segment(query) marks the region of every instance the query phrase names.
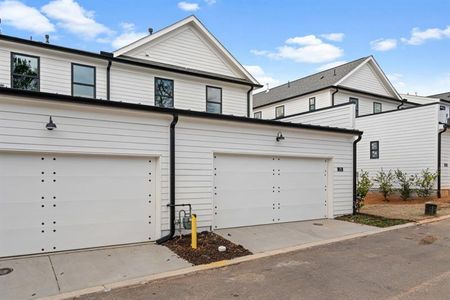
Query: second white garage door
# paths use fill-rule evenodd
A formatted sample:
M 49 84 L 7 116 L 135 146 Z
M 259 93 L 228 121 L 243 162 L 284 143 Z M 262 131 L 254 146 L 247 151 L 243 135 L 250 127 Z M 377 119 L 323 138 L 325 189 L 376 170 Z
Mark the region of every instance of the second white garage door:
M 214 159 L 214 193 L 213 197 L 214 213 L 214 229 L 296 221 L 318 219 L 327 217 L 327 159 L 296 158 L 272 156 L 262 156 L 215 154 Z

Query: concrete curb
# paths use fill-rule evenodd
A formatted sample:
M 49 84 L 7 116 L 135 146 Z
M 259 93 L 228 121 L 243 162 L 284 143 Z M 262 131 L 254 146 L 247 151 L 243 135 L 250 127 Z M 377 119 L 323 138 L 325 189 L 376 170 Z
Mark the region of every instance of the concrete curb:
M 313 247 L 330 244 L 357 238 L 369 236 L 385 232 L 436 222 L 443 220 L 450 219 L 450 215 L 441 217 L 403 224 L 385 228 L 377 228 L 371 231 L 367 232 L 352 234 L 337 238 L 330 239 L 322 241 L 308 243 L 254 254 L 229 260 L 220 261 L 204 265 L 194 266 L 173 271 L 150 275 L 127 280 L 97 286 L 70 292 L 61 293 L 56 295 L 45 297 L 39 299 L 46 300 L 59 300 L 79 297 L 80 296 L 100 292 L 107 292 L 116 289 L 144 284 L 157 280 L 165 279 L 194 273 L 207 270 L 215 269 L 238 264 L 245 262 L 251 261 L 276 255 L 284 254 Z

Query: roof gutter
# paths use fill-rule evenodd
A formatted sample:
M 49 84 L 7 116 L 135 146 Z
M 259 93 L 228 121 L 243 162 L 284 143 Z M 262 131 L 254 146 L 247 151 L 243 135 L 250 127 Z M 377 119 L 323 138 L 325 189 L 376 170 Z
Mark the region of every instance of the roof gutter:
M 251 107 L 251 94 L 254 88 L 254 86 L 251 86 L 249 90 L 247 92 L 247 117 L 250 117 Z
M 405 101 L 407 100 L 403 99 L 401 105 L 400 103 L 397 107 L 397 110 L 401 109 L 401 107 L 407 102 Z
M 175 136 L 176 132 L 175 131 L 175 127 L 178 121 L 178 113 L 173 113 L 173 119 L 170 125 L 170 193 L 170 201 L 168 206 L 170 215 L 169 224 L 170 226 L 168 234 L 160 238 L 156 242 L 157 244 L 161 244 L 168 241 L 172 239 L 175 233 L 175 196 L 176 198 L 175 190 L 175 186 L 176 182 L 175 177 Z
M 448 124 L 439 122 L 441 123 L 438 123 L 443 125 L 443 129 L 439 131 L 438 136 L 438 150 L 437 173 L 437 197 L 440 198 L 441 198 L 441 153 L 441 139 L 442 139 L 441 135 L 445 132 L 447 131 L 448 125 Z
M 356 208 L 357 202 L 357 144 L 362 138 L 362 134 L 364 133 L 360 133 L 358 136 L 358 137 L 353 143 L 353 214 L 354 216 L 357 212 L 357 206 Z

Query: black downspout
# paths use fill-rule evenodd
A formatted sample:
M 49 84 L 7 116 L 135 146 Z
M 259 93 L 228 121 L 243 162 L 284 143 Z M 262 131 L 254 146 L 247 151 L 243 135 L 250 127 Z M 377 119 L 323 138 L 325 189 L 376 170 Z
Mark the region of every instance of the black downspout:
M 112 62 L 112 60 L 110 59 L 108 60 L 107 71 L 106 86 L 107 100 L 110 100 L 110 73 Z
M 397 107 L 397 111 L 398 110 L 405 104 L 406 100 L 402 99 L 404 100 L 400 100 L 402 101 L 401 104 L 400 103 Z
M 335 95 L 339 90 L 336 86 L 336 90 L 331 94 L 332 106 L 336 105 L 335 104 L 335 98 L 334 97 Z
M 441 137 L 442 133 L 446 132 L 448 125 L 444 123 L 440 123 L 438 124 L 443 124 L 443 130 L 439 131 L 438 136 L 438 151 L 437 174 L 437 197 L 440 198 L 441 198 Z
M 255 86 L 250 86 L 252 87 L 248 90 L 247 95 L 247 117 L 251 117 L 250 116 L 251 107 L 250 109 L 251 104 L 250 101 L 251 92 L 253 91 L 254 87 Z
M 356 207 L 357 195 L 357 143 L 361 140 L 362 136 L 362 133 L 360 133 L 358 137 L 353 143 L 353 215 L 355 215 L 357 211 Z
M 168 206 L 170 211 L 170 229 L 169 234 L 160 238 L 156 242 L 157 244 L 161 244 L 173 238 L 175 231 L 175 127 L 178 121 L 178 114 L 174 114 L 173 119 L 170 125 L 170 202 Z

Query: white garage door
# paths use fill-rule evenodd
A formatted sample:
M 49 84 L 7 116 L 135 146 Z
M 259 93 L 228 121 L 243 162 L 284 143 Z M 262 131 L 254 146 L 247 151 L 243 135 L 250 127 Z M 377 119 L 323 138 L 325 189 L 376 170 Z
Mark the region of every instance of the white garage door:
M 317 219 L 326 217 L 327 161 L 323 159 L 315 159 L 262 156 L 232 155 L 215 154 L 214 159 L 214 228 L 224 228 L 286 222 Z
M 141 157 L 45 154 L 13 153 L 0 153 L 0 257 L 7 256 L 37 253 L 147 241 L 156 238 L 154 222 L 155 202 L 155 159 Z

